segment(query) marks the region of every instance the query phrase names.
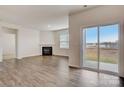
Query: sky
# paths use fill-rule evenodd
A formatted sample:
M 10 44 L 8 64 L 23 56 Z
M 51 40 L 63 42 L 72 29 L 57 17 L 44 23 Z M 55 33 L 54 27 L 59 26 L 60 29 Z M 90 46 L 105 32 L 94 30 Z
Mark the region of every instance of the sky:
M 119 25 L 117 24 L 114 25 L 102 26 L 99 27 L 99 30 L 100 34 L 99 32 L 100 38 L 100 42 L 114 42 L 118 40 L 118 31 L 119 33 L 118 29 Z M 98 39 L 96 38 L 98 38 L 97 33 L 98 35 L 98 28 L 97 27 L 94 27 L 90 28 L 86 28 L 86 42 L 89 43 L 96 43 Z

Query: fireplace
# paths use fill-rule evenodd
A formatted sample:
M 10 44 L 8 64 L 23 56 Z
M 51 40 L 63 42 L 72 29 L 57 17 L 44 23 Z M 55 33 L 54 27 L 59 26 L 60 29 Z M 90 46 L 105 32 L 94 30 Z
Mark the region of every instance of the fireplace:
M 46 47 L 42 47 L 42 54 L 43 56 L 48 55 L 52 55 L 52 47 L 48 47 L 44 46 Z

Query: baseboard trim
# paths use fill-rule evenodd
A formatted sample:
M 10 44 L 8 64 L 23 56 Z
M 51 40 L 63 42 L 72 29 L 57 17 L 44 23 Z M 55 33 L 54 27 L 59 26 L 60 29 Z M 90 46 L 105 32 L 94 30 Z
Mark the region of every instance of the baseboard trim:
M 69 68 L 81 69 L 80 67 L 69 66 Z
M 18 57 L 15 59 L 22 59 L 22 57 Z
M 55 55 L 53 54 L 52 56 L 64 57 L 70 58 L 68 57 L 70 56 L 59 55 Z
M 22 57 L 18 57 L 15 59 L 20 59 L 32 57 L 42 56 L 44 56 L 40 54 L 38 55 L 28 56 Z M 52 55 L 52 56 L 65 57 L 69 58 L 69 56 L 56 55 Z
M 83 68 L 75 65 L 69 65 L 70 68 L 82 69 Z
M 17 59 L 20 59 L 32 57 L 43 56 L 40 54 L 36 55 L 34 55 L 21 57 L 17 57 Z

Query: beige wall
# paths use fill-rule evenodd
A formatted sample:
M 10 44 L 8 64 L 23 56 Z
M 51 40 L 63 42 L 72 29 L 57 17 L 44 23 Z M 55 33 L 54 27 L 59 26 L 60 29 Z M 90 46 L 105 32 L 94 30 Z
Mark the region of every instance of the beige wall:
M 121 28 L 120 37 L 120 54 L 119 71 L 119 75 L 124 77 L 124 32 L 123 27 L 124 29 L 123 25 L 124 21 L 124 14 L 123 9 L 124 11 L 124 6 L 100 6 L 102 7 L 98 7 L 91 10 L 75 14 L 70 15 L 69 18 L 69 28 L 70 40 L 70 44 L 69 61 L 69 65 L 72 66 L 78 67 L 82 67 L 82 63 L 80 51 L 81 49 L 80 45 L 81 31 L 80 32 L 82 26 L 83 29 L 83 27 L 92 26 L 103 24 L 120 23 Z
M 0 48 L 0 62 L 2 62 L 3 58 L 3 51 L 1 47 Z
M 3 55 L 2 42 L 2 28 L 0 26 L 0 62 L 4 61 L 3 60 Z
M 53 54 L 56 55 L 65 56 L 69 56 L 69 49 L 61 48 L 60 49 L 60 44 L 59 39 L 60 41 L 59 36 L 59 32 L 62 31 L 61 29 L 60 31 L 56 31 L 52 32 L 54 33 L 54 42 L 55 42 L 53 50 L 54 51 Z

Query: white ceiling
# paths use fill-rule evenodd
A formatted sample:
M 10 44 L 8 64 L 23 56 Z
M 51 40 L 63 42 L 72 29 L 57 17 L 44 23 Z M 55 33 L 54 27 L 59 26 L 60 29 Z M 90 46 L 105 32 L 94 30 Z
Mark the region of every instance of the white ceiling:
M 23 26 L 32 28 L 37 29 L 42 31 L 55 30 L 61 29 L 68 28 L 68 17 L 69 13 L 73 13 L 78 11 L 82 11 L 88 9 L 88 8 L 92 8 L 95 6 L 91 6 L 85 7 L 82 5 L 14 5 L 16 6 L 12 5 L 0 5 L 0 20 L 11 23 L 21 25 Z

